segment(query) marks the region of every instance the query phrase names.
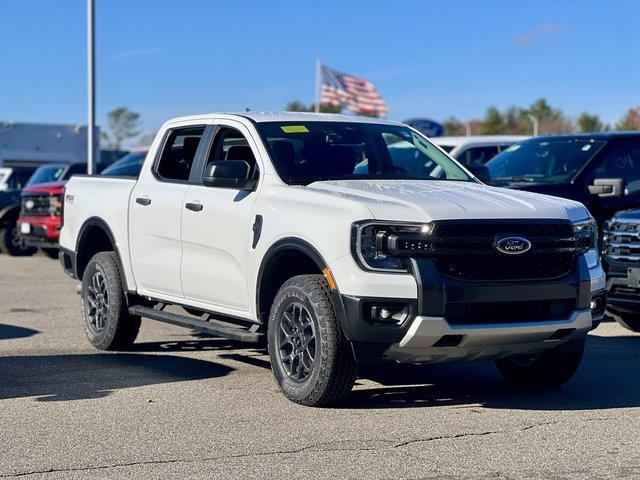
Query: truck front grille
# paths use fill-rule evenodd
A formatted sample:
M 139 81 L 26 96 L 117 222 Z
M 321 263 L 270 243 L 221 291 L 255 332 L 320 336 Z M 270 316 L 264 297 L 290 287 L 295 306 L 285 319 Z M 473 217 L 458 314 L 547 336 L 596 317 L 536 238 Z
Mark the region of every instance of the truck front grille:
M 452 325 L 466 325 L 499 324 L 518 322 L 536 322 L 567 319 L 575 309 L 575 299 L 557 299 L 555 300 L 537 301 L 470 303 L 447 303 L 445 317 L 447 322 Z
M 640 263 L 640 221 L 634 220 L 622 219 L 614 220 L 609 221 L 604 230 L 603 245 L 604 255 L 609 259 L 620 262 L 631 263 Z
M 554 279 L 569 275 L 574 270 L 577 249 L 572 226 L 569 221 L 517 220 L 487 220 L 483 221 L 447 221 L 437 222 L 434 231 L 434 247 L 436 263 L 443 275 L 462 281 L 504 281 Z M 522 236 L 531 242 L 531 250 L 525 253 L 516 255 L 508 255 L 498 252 L 494 247 L 495 240 L 507 236 Z
M 502 256 L 491 254 L 485 255 L 455 255 L 439 258 L 437 262 L 442 274 L 461 280 L 474 281 L 493 281 L 547 279 L 551 279 L 563 277 L 571 272 L 574 264 L 574 256 L 570 254 L 525 254 L 517 256 Z
M 38 195 L 23 195 L 21 202 L 22 215 L 30 215 L 37 216 L 50 215 L 50 196 L 47 194 L 42 194 Z

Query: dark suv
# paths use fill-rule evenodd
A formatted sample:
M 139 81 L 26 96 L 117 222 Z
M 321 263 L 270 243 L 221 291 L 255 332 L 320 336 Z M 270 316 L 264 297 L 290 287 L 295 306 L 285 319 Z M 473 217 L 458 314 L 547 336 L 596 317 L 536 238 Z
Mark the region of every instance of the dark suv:
M 606 132 L 538 137 L 516 143 L 489 161 L 486 165 L 489 171 L 490 184 L 540 193 L 576 200 L 584 204 L 600 225 L 619 211 L 640 207 L 640 132 Z
M 619 213 L 603 225 L 603 265 L 607 273 L 607 313 L 614 318 L 623 326 L 633 331 L 640 332 L 640 209 L 636 209 Z

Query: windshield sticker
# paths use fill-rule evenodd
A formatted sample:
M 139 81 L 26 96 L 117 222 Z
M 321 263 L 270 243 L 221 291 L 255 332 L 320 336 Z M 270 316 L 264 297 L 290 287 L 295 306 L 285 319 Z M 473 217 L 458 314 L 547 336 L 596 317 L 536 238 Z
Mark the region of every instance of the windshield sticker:
M 508 148 L 504 151 L 509 152 L 513 152 L 518 150 L 521 146 L 517 144 L 513 144 Z
M 281 128 L 284 133 L 309 133 L 309 131 L 307 127 L 303 125 L 291 125 L 287 126 L 282 126 Z
M 589 144 L 582 146 L 582 151 L 586 151 L 585 152 L 590 150 L 591 149 L 591 145 Z

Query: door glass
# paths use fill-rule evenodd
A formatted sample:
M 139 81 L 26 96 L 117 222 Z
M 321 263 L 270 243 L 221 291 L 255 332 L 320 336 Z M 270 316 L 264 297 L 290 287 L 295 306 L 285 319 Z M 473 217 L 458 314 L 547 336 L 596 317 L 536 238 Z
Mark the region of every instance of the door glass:
M 250 146 L 244 135 L 237 129 L 229 127 L 221 127 L 216 134 L 215 139 L 207 160 L 207 164 L 213 161 L 236 160 L 241 160 L 246 161 L 249 165 L 251 174 L 251 178 L 257 178 L 257 171 L 258 169 L 256 159 Z
M 479 163 L 484 164 L 500 152 L 497 146 L 483 146 L 481 147 L 471 147 L 461 153 L 457 158 L 460 162 L 466 166 L 469 166 L 475 163 Z
M 640 141 L 634 141 L 617 144 L 613 147 L 594 171 L 594 178 L 620 178 L 624 179 L 627 187 L 628 193 L 634 193 L 640 190 Z
M 204 127 L 186 128 L 172 130 L 168 137 L 155 171 L 163 179 L 170 180 L 185 181 L 189 179 L 190 173 L 196 153 L 204 131 Z

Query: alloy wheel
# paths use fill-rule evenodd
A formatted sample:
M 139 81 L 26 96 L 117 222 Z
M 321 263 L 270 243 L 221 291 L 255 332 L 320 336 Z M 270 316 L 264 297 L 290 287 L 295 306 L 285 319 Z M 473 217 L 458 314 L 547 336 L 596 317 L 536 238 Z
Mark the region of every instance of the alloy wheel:
M 109 301 L 108 288 L 106 278 L 101 268 L 98 265 L 87 288 L 86 298 L 88 305 L 88 311 L 87 315 L 89 320 L 89 326 L 95 333 L 99 333 L 105 328 L 109 309 Z
M 287 374 L 290 378 L 298 382 L 304 382 L 310 375 L 314 364 L 316 352 L 316 328 L 311 315 L 305 306 L 298 302 L 292 302 L 284 311 L 281 316 L 278 337 L 279 350 L 281 363 Z

